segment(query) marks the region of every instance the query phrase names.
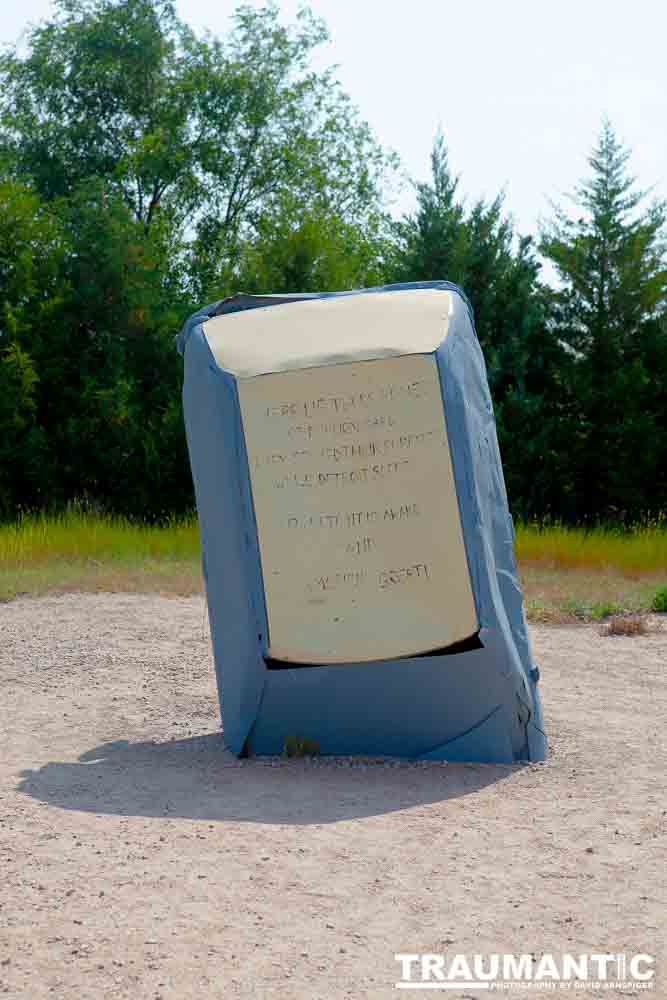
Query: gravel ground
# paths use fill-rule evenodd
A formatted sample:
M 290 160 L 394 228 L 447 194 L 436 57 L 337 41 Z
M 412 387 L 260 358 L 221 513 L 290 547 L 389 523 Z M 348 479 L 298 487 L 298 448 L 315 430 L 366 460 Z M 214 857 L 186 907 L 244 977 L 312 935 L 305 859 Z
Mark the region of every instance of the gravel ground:
M 648 952 L 657 956 L 656 997 L 667 998 L 665 951 L 665 757 L 667 628 L 656 620 L 646 637 L 605 637 L 595 626 L 531 627 L 552 750 L 546 764 L 518 767 L 335 761 L 236 760 L 223 746 L 219 723 L 204 602 L 200 598 L 174 599 L 146 595 L 98 594 L 22 599 L 0 607 L 0 994 L 36 1000 L 232 998 L 322 1000 L 396 997 L 397 952 L 476 953 Z M 628 986 L 611 990 L 589 989 L 586 998 L 642 995 Z M 543 996 L 533 988 L 521 997 Z

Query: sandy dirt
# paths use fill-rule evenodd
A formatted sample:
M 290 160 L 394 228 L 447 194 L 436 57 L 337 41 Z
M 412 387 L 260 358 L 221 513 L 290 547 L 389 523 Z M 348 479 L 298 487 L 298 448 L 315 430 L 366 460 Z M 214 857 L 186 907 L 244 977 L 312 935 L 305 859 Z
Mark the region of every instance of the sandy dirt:
M 667 629 L 663 622 L 643 637 L 603 637 L 595 626 L 532 627 L 552 750 L 546 764 L 521 767 L 322 761 L 237 760 L 223 747 L 203 600 L 118 594 L 23 599 L 0 607 L 0 995 L 38 1000 L 229 998 L 327 1000 L 425 995 L 393 988 L 401 973 L 395 952 L 476 953 L 648 952 L 658 957 L 655 997 L 667 998 L 665 950 Z M 633 988 L 586 991 L 586 997 L 642 995 Z M 519 996 L 544 996 L 533 988 Z

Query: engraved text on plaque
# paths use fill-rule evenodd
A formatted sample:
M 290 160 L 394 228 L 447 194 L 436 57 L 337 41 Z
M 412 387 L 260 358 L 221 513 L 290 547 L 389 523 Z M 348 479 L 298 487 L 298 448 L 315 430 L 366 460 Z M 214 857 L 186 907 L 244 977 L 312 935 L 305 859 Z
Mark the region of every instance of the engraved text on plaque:
M 239 393 L 257 523 L 269 627 L 269 655 L 275 658 L 306 663 L 356 662 L 413 655 L 449 645 L 473 635 L 478 627 L 462 533 L 436 361 L 432 355 L 410 355 L 262 375 L 238 381 Z

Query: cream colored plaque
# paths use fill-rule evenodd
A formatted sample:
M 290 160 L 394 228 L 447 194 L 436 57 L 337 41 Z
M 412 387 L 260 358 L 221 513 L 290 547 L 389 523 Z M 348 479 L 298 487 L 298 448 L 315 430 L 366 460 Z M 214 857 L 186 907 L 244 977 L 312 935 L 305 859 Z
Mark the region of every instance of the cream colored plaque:
M 269 628 L 269 655 L 283 660 L 312 663 L 356 662 L 413 655 L 452 644 L 476 633 L 478 625 L 462 534 L 436 361 L 432 355 L 412 355 L 261 375 L 239 381 L 238 386 L 258 530 Z
M 423 353 L 435 350 L 446 336 L 455 305 L 451 292 L 431 288 L 397 292 L 370 292 L 362 294 L 321 298 L 226 314 L 209 320 L 203 325 L 212 354 L 220 367 L 242 378 L 275 372 L 337 364 L 342 362 Z

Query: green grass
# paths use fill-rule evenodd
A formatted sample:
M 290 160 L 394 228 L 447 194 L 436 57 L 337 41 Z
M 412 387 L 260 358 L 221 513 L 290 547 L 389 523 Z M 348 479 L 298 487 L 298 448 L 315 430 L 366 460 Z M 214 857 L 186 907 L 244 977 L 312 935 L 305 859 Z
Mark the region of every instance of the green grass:
M 43 515 L 27 516 L 12 524 L 0 525 L 0 563 L 21 566 L 45 564 L 54 561 L 74 562 L 83 560 L 128 561 L 199 558 L 199 534 L 197 521 L 194 517 L 173 521 L 157 526 L 132 522 L 124 518 L 86 514 L 72 512 L 53 517 Z
M 637 613 L 650 611 L 656 591 L 664 580 L 664 575 L 649 574 L 628 576 L 613 570 L 560 569 L 546 565 L 533 564 L 520 566 L 520 572 L 526 612 L 529 620 L 557 623 L 584 621 L 597 622 L 625 612 Z
M 54 517 L 44 515 L 26 516 L 12 524 L 0 525 L 0 601 L 24 594 L 37 595 L 54 591 L 90 590 L 129 591 L 156 591 L 166 593 L 195 593 L 201 589 L 199 565 L 199 531 L 195 517 L 171 521 L 159 526 L 136 523 L 123 518 L 71 512 Z
M 516 549 L 520 570 L 528 620 L 557 622 L 578 621 L 600 621 L 625 612 L 636 613 L 659 609 L 660 599 L 655 597 L 665 588 L 667 580 L 667 526 L 664 521 L 627 532 L 612 528 L 598 527 L 588 531 L 556 525 L 543 528 L 530 525 L 518 525 L 516 533 Z
M 201 591 L 198 524 L 195 518 L 177 519 L 159 526 L 140 524 L 120 518 L 72 512 L 55 517 L 40 515 L 23 517 L 17 523 L 0 525 L 0 600 L 8 600 L 23 594 L 35 596 L 50 592 L 85 591 L 157 592 L 165 594 L 193 594 Z M 600 620 L 623 611 L 638 612 L 662 604 L 661 590 L 667 595 L 667 526 L 663 523 L 628 533 L 601 528 L 586 532 L 559 526 L 540 528 L 520 524 L 517 529 L 517 550 L 528 617 L 534 620 L 555 621 Z
M 543 528 L 531 525 L 518 525 L 516 533 L 516 549 L 519 562 L 547 564 L 563 569 L 612 570 L 628 574 L 667 573 L 667 524 L 663 522 L 650 524 L 628 533 L 618 529 L 599 527 L 587 531 L 556 525 Z

